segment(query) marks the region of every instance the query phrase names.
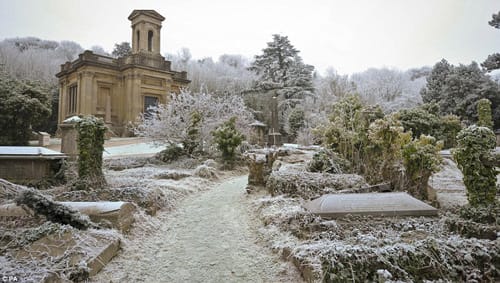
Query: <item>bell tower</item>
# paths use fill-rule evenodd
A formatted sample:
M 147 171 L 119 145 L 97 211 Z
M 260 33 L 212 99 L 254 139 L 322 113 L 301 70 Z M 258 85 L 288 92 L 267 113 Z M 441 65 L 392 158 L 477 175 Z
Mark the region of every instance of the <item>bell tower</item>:
M 165 18 L 157 12 L 153 10 L 134 10 L 128 18 L 131 22 L 132 32 L 132 54 L 135 54 L 145 52 L 151 54 L 156 54 L 160 55 L 160 35 L 162 24 Z

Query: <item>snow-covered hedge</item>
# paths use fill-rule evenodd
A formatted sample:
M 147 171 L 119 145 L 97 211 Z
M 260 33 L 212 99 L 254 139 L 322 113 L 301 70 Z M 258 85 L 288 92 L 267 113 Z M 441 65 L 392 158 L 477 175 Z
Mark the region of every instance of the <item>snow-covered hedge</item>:
M 319 197 L 324 194 L 337 191 L 338 190 L 360 188 L 367 185 L 364 178 L 362 176 L 354 174 L 338 174 L 318 173 L 295 170 L 279 170 L 272 173 L 267 180 L 266 187 L 272 195 L 276 195 L 283 194 L 294 197 L 300 197 L 304 199 L 309 199 Z

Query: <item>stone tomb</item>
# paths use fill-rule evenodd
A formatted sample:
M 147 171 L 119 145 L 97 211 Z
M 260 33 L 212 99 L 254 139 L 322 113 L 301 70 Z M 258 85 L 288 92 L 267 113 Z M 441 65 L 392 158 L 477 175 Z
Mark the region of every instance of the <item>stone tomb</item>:
M 35 184 L 53 178 L 55 175 L 61 168 L 63 160 L 68 157 L 60 152 L 59 152 L 41 147 L 17 146 L 0 146 L 0 178 L 5 179 L 11 182 L 21 184 Z
M 308 202 L 304 205 L 307 210 L 323 218 L 338 218 L 347 215 L 361 215 L 384 216 L 436 216 L 438 212 L 437 209 L 403 192 L 397 192 L 393 193 L 365 193 L 343 194 L 327 194 Z

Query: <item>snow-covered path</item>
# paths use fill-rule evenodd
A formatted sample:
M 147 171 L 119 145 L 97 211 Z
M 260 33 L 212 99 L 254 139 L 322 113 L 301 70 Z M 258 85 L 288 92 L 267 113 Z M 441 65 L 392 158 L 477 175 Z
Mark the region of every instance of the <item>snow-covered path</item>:
M 303 282 L 293 266 L 280 260 L 276 254 L 272 254 L 268 248 L 263 247 L 256 231 L 257 224 L 249 205 L 249 197 L 245 194 L 246 176 L 228 179 L 212 189 L 190 196 L 180 203 L 178 209 L 173 212 L 165 212 L 157 217 L 161 222 L 148 234 L 136 235 L 131 239 L 125 239 L 123 252 L 104 268 L 93 280 L 97 282 Z

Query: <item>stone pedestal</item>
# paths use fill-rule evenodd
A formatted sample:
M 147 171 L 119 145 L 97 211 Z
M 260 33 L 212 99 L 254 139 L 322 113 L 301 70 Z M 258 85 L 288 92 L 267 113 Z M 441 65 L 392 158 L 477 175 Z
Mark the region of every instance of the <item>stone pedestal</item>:
M 38 145 L 41 146 L 45 147 L 50 145 L 50 134 L 49 134 L 45 132 L 39 132 L 38 139 Z

